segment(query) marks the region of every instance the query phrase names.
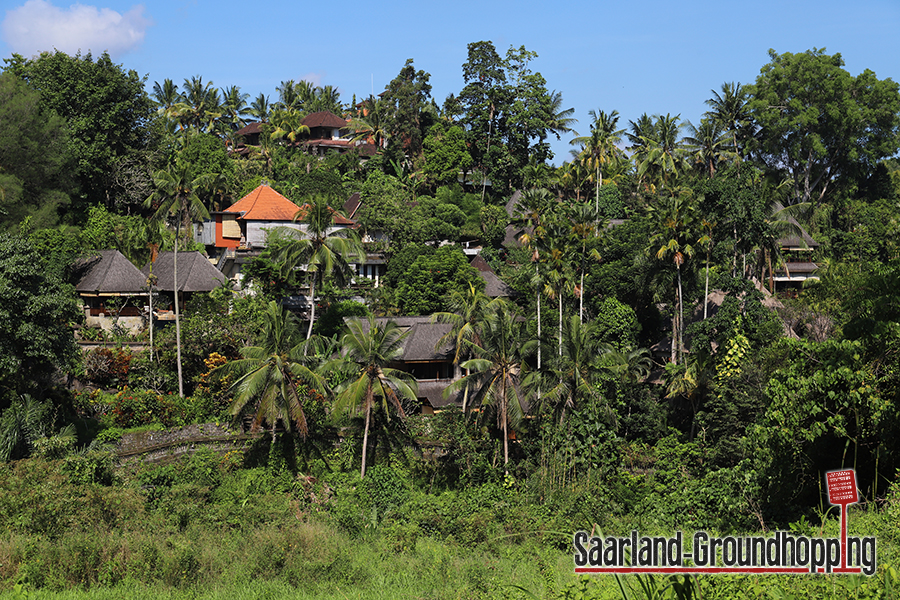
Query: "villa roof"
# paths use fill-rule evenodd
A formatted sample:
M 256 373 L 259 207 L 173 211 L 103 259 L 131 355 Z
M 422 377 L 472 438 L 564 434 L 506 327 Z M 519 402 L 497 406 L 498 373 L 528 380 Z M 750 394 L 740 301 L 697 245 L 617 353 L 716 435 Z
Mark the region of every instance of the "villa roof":
M 479 274 L 486 282 L 485 293 L 489 298 L 506 297 L 512 297 L 518 295 L 513 289 L 499 278 L 487 262 L 482 256 L 478 255 L 471 261 L 470 265 L 478 270 Z
M 100 250 L 75 262 L 75 269 L 84 273 L 76 287 L 77 292 L 85 294 L 134 293 L 147 292 L 146 277 L 123 255 L 117 250 Z
M 178 290 L 185 292 L 209 292 L 219 287 L 227 281 L 226 277 L 206 258 L 197 251 L 191 252 L 179 252 L 177 257 L 178 279 Z M 149 274 L 152 266 L 153 273 L 157 278 L 156 288 L 162 291 L 174 291 L 175 267 L 174 252 L 168 251 L 159 254 L 155 263 L 148 263 L 141 271 L 146 279 Z
M 298 206 L 267 185 L 262 184 L 224 211 L 228 213 L 243 213 L 239 218 L 244 220 L 269 221 L 292 221 L 299 210 Z
M 321 111 L 319 112 L 312 113 L 302 120 L 302 124 L 310 128 L 317 127 L 342 128 L 347 127 L 347 121 L 336 115 L 328 111 Z
M 262 125 L 265 123 L 257 122 L 251 122 L 235 132 L 235 135 L 242 136 L 249 135 L 258 134 L 262 132 Z

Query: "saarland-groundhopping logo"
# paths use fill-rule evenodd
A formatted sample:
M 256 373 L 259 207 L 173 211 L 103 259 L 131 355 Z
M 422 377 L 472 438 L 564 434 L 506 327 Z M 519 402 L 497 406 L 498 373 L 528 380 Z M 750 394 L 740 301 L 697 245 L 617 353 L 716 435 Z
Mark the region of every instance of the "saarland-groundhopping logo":
M 841 538 L 826 538 L 794 535 L 779 530 L 772 536 L 737 537 L 733 536 L 715 537 L 702 530 L 693 534 L 690 552 L 686 551 L 683 534 L 680 530 L 674 537 L 641 537 L 638 531 L 632 531 L 629 537 L 593 537 L 583 530 L 573 535 L 575 574 L 828 574 L 833 573 L 873 575 L 876 570 L 876 537 L 847 537 L 847 506 L 859 502 L 854 469 L 827 472 L 826 480 L 830 504 L 841 506 Z

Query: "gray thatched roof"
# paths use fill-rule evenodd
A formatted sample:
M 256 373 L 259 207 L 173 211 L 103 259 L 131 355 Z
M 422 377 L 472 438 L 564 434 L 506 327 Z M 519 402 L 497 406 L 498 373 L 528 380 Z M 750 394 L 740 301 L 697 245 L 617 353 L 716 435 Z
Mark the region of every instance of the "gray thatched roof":
M 409 332 L 403 342 L 403 353 L 399 360 L 404 362 L 415 361 L 448 360 L 452 358 L 452 344 L 446 344 L 435 351 L 435 344 L 451 330 L 450 324 L 432 323 L 430 316 L 400 316 L 398 317 L 376 317 L 376 323 L 383 324 L 393 320 L 403 332 Z M 368 327 L 367 321 L 363 318 L 362 323 L 364 330 Z
M 479 272 L 479 275 L 486 281 L 485 294 L 488 298 L 507 297 L 513 297 L 519 295 L 513 289 L 499 278 L 484 258 L 479 255 L 477 255 L 470 264 Z
M 185 292 L 209 292 L 221 286 L 227 279 L 220 271 L 198 252 L 178 252 L 177 264 L 178 272 L 178 290 Z M 162 291 L 174 291 L 174 252 L 163 252 L 158 255 L 156 263 L 148 263 L 141 271 L 146 276 L 150 274 L 151 265 L 153 273 L 157 278 L 156 288 Z
M 448 385 L 447 380 L 425 380 L 418 382 L 417 396 L 420 398 L 425 398 L 430 405 L 435 409 L 442 408 L 449 405 L 456 405 L 461 406 L 462 402 L 462 392 L 453 393 L 444 398 L 443 393 Z
M 146 276 L 141 273 L 128 259 L 117 250 L 100 250 L 75 262 L 74 269 L 83 274 L 75 289 L 83 294 L 137 294 L 147 292 Z

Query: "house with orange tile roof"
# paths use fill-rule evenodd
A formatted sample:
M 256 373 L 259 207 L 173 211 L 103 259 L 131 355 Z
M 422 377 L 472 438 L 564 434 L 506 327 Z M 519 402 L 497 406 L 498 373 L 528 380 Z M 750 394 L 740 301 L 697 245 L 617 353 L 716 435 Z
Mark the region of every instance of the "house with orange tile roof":
M 257 249 L 265 247 L 265 240 L 267 231 L 276 227 L 284 227 L 300 231 L 306 229 L 302 223 L 294 222 L 295 216 L 299 222 L 303 217 L 303 207 L 297 205 L 264 183 L 259 186 L 225 210 L 211 213 L 213 219 L 214 235 L 202 241 L 221 249 Z M 335 213 L 334 220 L 335 230 L 354 226 L 355 222 Z M 213 244 L 208 243 L 214 240 Z

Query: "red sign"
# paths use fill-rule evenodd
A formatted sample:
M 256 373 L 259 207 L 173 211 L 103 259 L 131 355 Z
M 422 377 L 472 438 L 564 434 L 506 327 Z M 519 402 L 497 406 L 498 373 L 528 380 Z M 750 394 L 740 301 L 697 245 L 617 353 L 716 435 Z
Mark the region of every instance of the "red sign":
M 846 470 L 833 471 L 826 473 L 826 481 L 829 499 L 831 504 L 844 506 L 848 504 L 853 504 L 859 501 L 856 483 L 855 471 L 851 469 L 844 469 Z

